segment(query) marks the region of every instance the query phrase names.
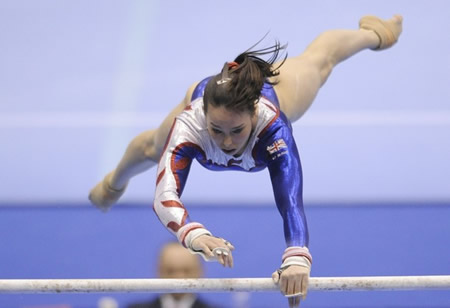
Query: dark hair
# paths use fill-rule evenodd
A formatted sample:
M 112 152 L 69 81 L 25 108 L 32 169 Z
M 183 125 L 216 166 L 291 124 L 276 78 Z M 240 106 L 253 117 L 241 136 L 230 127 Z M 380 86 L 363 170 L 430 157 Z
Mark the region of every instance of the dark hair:
M 269 81 L 268 78 L 276 76 L 280 73 L 278 70 L 288 57 L 286 53 L 281 63 L 278 67 L 274 68 L 272 66 L 278 59 L 280 51 L 285 49 L 287 45 L 281 45 L 277 40 L 274 45 L 269 47 L 257 50 L 251 50 L 255 45 L 248 50 L 237 56 L 234 62 L 226 63 L 220 73 L 212 77 L 208 82 L 205 88 L 204 95 L 204 111 L 206 115 L 209 103 L 216 107 L 223 106 L 233 111 L 240 112 L 246 111 L 253 115 L 255 111 L 255 102 L 259 99 L 264 82 L 272 85 L 276 84 L 276 81 Z M 258 57 L 260 56 L 269 55 L 268 54 L 272 56 L 266 61 Z

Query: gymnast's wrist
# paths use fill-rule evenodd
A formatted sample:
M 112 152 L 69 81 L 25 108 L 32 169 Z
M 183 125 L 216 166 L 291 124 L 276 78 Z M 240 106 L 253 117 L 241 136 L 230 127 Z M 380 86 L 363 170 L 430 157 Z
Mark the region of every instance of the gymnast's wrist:
M 308 268 L 311 268 L 312 262 L 312 257 L 307 247 L 295 246 L 291 246 L 286 249 L 283 255 L 282 259 L 282 263 L 280 267 L 281 268 L 286 268 L 292 265 L 296 265 Z
M 177 235 L 177 237 L 179 241 L 184 247 L 189 249 L 193 251 L 195 251 L 192 246 L 194 240 L 203 235 L 207 235 L 211 236 L 211 232 L 208 231 L 203 225 L 199 223 L 194 222 L 192 223 L 187 224 L 178 230 Z

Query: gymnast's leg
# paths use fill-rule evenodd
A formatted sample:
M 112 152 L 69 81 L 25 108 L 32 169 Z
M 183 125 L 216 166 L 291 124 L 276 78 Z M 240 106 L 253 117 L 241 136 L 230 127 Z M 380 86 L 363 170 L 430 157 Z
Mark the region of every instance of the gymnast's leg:
M 302 54 L 296 57 L 288 58 L 280 69 L 280 75 L 277 77 L 279 82 L 274 87 L 280 102 L 280 108 L 293 123 L 302 116 L 312 103 L 320 87 L 325 83 L 333 68 L 339 63 L 362 50 L 367 49 L 379 50 L 388 48 L 396 42 L 402 30 L 402 16 L 396 15 L 388 20 L 383 20 L 373 16 L 366 16 L 360 19 L 360 30 L 333 30 L 324 32 L 312 42 Z
M 194 90 L 197 83 L 194 83 L 188 90 L 185 97 L 181 103 L 174 108 L 157 129 L 145 131 L 136 137 L 131 141 L 118 165 L 113 171 L 106 175 L 104 179 L 91 190 L 89 195 L 89 199 L 94 205 L 103 210 L 108 210 L 121 196 L 125 190 L 128 182 L 132 177 L 145 171 L 157 164 L 159 159 L 171 127 L 175 118 L 190 102 Z

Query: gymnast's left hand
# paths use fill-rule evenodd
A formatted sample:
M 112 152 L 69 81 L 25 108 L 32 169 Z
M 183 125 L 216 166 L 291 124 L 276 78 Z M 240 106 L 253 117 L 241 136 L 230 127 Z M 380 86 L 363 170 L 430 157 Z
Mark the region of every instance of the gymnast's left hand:
M 279 285 L 281 293 L 287 297 L 288 297 L 289 307 L 292 308 L 300 306 L 300 299 L 304 300 L 306 297 L 310 272 L 309 268 L 296 265 L 291 265 L 284 269 L 276 271 L 272 274 L 272 278 L 275 283 Z
M 221 264 L 225 267 L 233 267 L 233 262 L 232 251 L 235 249 L 233 245 L 225 239 L 213 236 L 206 235 L 202 235 L 197 238 L 192 242 L 191 246 L 194 250 L 201 251 L 204 255 L 210 259 L 215 259 Z

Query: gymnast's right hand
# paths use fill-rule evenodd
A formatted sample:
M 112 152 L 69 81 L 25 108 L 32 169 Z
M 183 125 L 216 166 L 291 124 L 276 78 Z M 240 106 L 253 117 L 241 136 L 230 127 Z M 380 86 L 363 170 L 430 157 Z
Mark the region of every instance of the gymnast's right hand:
M 193 240 L 191 245 L 192 249 L 196 251 L 200 251 L 209 259 L 215 259 L 225 267 L 233 267 L 233 262 L 232 251 L 235 249 L 233 245 L 225 239 L 208 235 L 202 235 L 197 238 Z

